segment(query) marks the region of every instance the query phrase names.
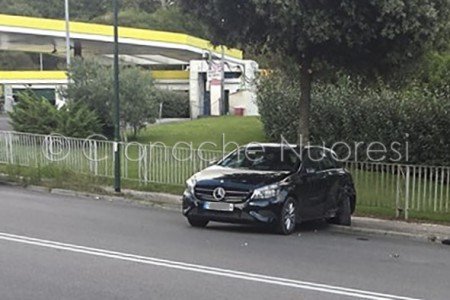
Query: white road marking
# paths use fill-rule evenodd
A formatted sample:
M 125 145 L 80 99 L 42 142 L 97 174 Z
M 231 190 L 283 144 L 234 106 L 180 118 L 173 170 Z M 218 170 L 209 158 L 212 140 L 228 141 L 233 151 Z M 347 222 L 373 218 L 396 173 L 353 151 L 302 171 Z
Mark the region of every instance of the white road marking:
M 393 295 L 341 287 L 304 281 L 294 280 L 280 277 L 276 277 L 259 274 L 238 271 L 213 267 L 168 260 L 131 254 L 69 244 L 46 240 L 5 233 L 0 233 L 0 240 L 20 243 L 84 254 L 121 260 L 163 267 L 213 275 L 231 278 L 258 282 L 320 292 L 357 298 L 361 299 L 382 300 L 418 300 L 420 299 Z

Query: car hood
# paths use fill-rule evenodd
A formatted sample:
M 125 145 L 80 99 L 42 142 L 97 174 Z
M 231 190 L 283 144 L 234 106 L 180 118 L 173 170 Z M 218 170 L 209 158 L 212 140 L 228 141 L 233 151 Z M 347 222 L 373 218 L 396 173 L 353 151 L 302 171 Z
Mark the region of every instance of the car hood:
M 207 168 L 202 171 L 195 174 L 194 177 L 197 186 L 206 187 L 214 187 L 221 186 L 225 188 L 230 188 L 248 190 L 275 183 L 287 177 L 291 173 L 287 171 L 279 172 L 281 171 L 259 171 L 243 169 L 239 169 L 227 168 L 215 165 Z

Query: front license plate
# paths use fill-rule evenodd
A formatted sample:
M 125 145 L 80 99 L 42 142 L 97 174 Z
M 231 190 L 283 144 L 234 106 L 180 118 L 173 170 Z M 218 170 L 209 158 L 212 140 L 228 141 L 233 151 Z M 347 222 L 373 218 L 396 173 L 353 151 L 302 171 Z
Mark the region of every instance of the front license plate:
M 234 209 L 234 205 L 229 203 L 217 202 L 205 202 L 204 205 L 204 209 L 209 210 L 221 211 L 225 211 L 232 212 Z

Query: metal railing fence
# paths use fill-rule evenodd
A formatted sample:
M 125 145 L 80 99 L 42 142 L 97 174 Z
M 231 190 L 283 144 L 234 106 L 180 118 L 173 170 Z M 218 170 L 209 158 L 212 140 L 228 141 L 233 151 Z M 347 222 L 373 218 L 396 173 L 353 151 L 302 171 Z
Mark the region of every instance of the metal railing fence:
M 358 205 L 367 207 L 394 210 L 397 217 L 404 216 L 407 220 L 410 212 L 449 213 L 450 197 L 450 167 L 379 163 L 373 162 L 346 162 L 345 166 L 352 174 L 357 191 Z M 101 140 L 69 138 L 58 135 L 45 135 L 0 131 L 0 164 L 36 168 L 47 166 L 58 166 L 69 169 L 76 173 L 110 178 L 114 178 L 114 142 Z M 137 181 L 143 184 L 152 183 L 181 186 L 194 173 L 204 168 L 213 160 L 220 158 L 225 154 L 220 151 L 204 150 L 150 144 L 144 145 L 134 142 L 121 144 L 122 177 L 127 180 Z
M 403 216 L 408 220 L 410 212 L 448 213 L 450 204 L 450 167 L 444 166 L 434 166 L 378 163 L 372 162 L 346 162 L 347 169 L 351 172 L 356 186 L 358 199 L 358 204 L 370 207 L 378 207 L 390 209 L 395 209 L 396 217 Z

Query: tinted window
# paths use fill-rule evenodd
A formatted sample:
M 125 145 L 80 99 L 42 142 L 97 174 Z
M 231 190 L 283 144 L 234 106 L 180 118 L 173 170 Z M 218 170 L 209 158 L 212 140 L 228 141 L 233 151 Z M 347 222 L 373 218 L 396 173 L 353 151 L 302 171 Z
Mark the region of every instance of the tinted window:
M 335 166 L 335 168 L 342 168 L 343 166 L 341 160 L 340 162 L 336 154 L 332 152 L 329 153 L 330 157 L 330 158 L 333 162 Z
M 323 153 L 321 149 L 315 148 L 309 148 L 304 150 L 303 155 L 303 160 L 304 160 L 303 164 L 303 168 L 308 172 L 316 172 L 321 170 L 321 163 L 323 155 Z
M 331 155 L 331 153 L 327 151 L 325 156 L 323 156 L 323 158 L 321 162 L 321 166 L 323 170 L 333 169 L 337 167 L 336 166 L 335 161 Z
M 235 168 L 268 171 L 296 171 L 300 164 L 300 159 L 294 151 L 290 149 L 284 149 L 280 147 L 256 147 L 252 148 L 248 147 L 249 148 L 242 148 L 237 150 L 228 156 L 221 162 L 217 164 L 224 167 Z

